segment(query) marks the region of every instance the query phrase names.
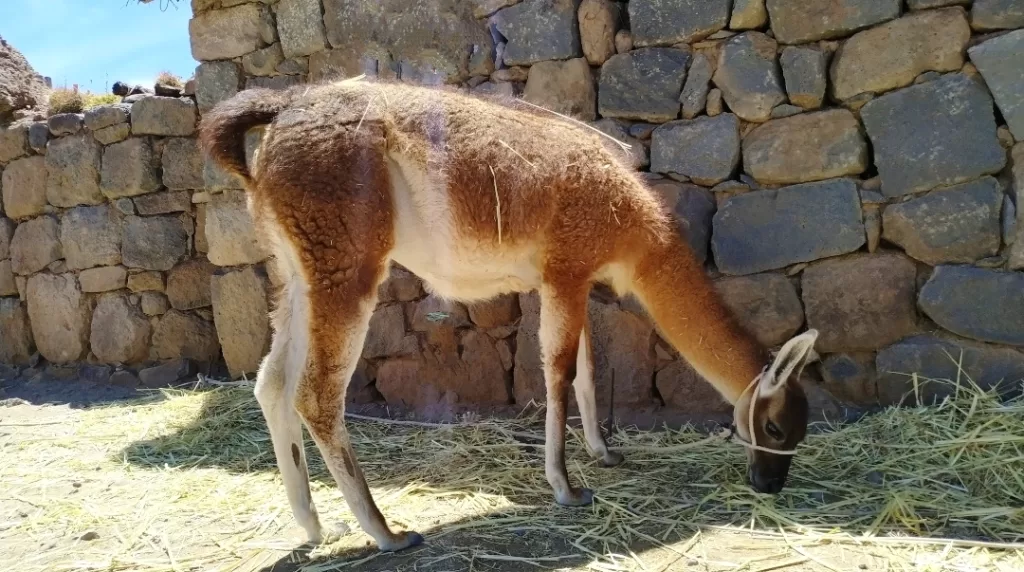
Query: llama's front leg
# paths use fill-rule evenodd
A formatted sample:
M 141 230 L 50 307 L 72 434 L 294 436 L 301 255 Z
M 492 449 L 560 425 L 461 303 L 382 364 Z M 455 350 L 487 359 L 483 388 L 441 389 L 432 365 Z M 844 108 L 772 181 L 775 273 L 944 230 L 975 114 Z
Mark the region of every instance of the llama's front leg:
M 593 349 L 589 326 L 585 326 L 581 333 L 576 362 L 576 375 L 574 385 L 577 404 L 579 408 L 585 437 L 592 456 L 596 459 L 601 466 L 608 467 L 616 466 L 622 463 L 624 459 L 621 454 L 610 450 L 601 432 L 597 417 L 596 404 Z
M 593 493 L 590 489 L 570 487 L 564 457 L 568 393 L 569 385 L 576 376 L 576 367 L 580 336 L 585 319 L 588 290 L 585 286 L 570 288 L 559 288 L 545 285 L 541 290 L 541 309 L 539 334 L 547 395 L 545 462 L 546 477 L 554 492 L 556 503 L 567 506 L 580 506 L 592 503 Z

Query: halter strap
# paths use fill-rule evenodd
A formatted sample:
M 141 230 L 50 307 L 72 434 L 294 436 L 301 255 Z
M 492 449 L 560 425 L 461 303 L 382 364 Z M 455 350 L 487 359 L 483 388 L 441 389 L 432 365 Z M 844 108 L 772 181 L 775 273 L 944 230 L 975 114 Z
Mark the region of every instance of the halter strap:
M 756 441 L 756 435 L 754 431 L 754 408 L 756 404 L 760 388 L 760 382 L 769 367 L 766 365 L 762 370 L 742 392 L 737 402 L 742 401 L 743 397 L 754 388 L 754 395 L 752 395 L 748 409 L 748 424 L 747 429 L 751 439 L 749 442 L 737 433 L 735 423 L 730 426 L 729 433 L 726 437 L 727 440 L 733 440 L 745 447 L 754 450 L 780 455 L 796 455 L 798 450 L 792 449 L 786 450 L 774 449 L 758 445 Z

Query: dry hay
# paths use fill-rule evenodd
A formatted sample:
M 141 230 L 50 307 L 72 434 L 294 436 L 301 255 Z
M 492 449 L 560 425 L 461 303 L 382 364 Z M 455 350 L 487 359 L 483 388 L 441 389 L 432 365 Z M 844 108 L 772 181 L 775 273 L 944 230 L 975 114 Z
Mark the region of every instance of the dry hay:
M 852 424 L 810 434 L 795 461 L 788 487 L 778 496 L 756 494 L 744 483 L 745 457 L 741 447 L 712 440 L 694 430 L 646 432 L 626 429 L 615 432 L 611 445 L 627 452 L 627 463 L 618 469 L 599 469 L 589 460 L 580 430 L 571 429 L 566 457 L 571 479 L 596 489 L 594 506 L 575 510 L 555 506 L 543 474 L 542 445 L 522 437 L 543 432 L 537 417 L 473 422 L 443 429 L 350 419 L 354 444 L 381 509 L 394 526 L 424 532 L 428 544 L 402 554 L 402 565 L 384 566 L 390 559 L 365 548 L 368 537 L 357 529 L 334 545 L 287 555 L 297 544 L 295 530 L 263 421 L 250 386 L 164 392 L 147 401 L 71 412 L 52 422 L 6 424 L 0 416 L 0 568 L 24 570 L 253 570 L 279 562 L 302 570 L 512 570 L 533 569 L 648 570 L 681 569 L 764 571 L 769 569 L 846 570 L 857 566 L 832 560 L 817 548 L 845 547 L 896 570 L 1018 570 L 1024 568 L 1024 397 L 1003 401 L 966 383 L 938 407 L 888 409 Z M 353 520 L 313 446 L 309 444 L 314 497 L 325 522 Z M 744 545 L 759 547 L 740 561 L 735 555 Z

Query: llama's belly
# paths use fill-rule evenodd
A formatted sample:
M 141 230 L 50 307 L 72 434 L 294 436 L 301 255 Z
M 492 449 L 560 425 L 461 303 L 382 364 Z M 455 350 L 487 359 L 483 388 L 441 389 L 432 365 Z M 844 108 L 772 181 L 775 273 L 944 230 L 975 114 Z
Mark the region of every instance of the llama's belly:
M 512 248 L 495 244 L 484 244 L 459 236 L 458 223 L 454 221 L 445 188 L 430 181 L 421 170 L 413 167 L 401 157 L 392 155 L 389 167 L 395 211 L 395 243 L 390 258 L 422 279 L 428 291 L 447 299 L 466 301 L 486 300 L 505 293 L 530 291 L 540 286 L 541 275 L 537 265 L 536 247 L 531 245 Z

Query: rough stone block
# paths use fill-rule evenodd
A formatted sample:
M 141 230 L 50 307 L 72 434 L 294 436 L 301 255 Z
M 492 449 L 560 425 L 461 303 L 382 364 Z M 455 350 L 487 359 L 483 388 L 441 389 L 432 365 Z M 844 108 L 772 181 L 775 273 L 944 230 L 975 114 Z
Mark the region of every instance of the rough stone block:
M 196 100 L 200 114 L 213 108 L 219 102 L 229 98 L 239 92 L 243 82 L 241 69 L 236 63 L 229 61 L 202 62 L 196 69 Z
M 513 370 L 513 391 L 515 403 L 523 407 L 533 399 L 540 403 L 545 403 L 545 384 L 540 353 L 540 344 L 538 335 L 540 315 L 540 298 L 536 291 L 518 295 L 522 315 L 516 337 L 515 366 Z
M 670 214 L 675 218 L 677 225 L 677 230 L 684 240 L 691 248 L 699 263 L 703 264 L 707 259 L 712 227 L 712 219 L 716 209 L 716 203 L 710 191 L 696 185 L 666 182 L 657 184 L 655 189 L 664 194 L 668 188 L 675 186 L 674 191 L 668 191 L 669 195 L 678 197 L 673 201 L 669 198 Z
M 1008 257 L 1008 268 L 1012 270 L 1024 270 L 1024 142 L 1019 142 L 1012 148 L 1011 153 L 1013 166 L 1011 173 L 1013 177 L 1013 186 L 1016 190 L 1017 217 L 1015 238 L 1009 250 Z
M 974 0 L 907 0 L 907 7 L 911 10 L 924 10 L 928 9 L 954 5 L 968 5 Z
M 95 293 L 104 292 L 122 289 L 126 287 L 127 273 L 127 269 L 122 266 L 105 266 L 83 270 L 79 275 L 80 286 L 83 292 L 90 293 Z
M 921 290 L 918 302 L 921 308 L 932 320 L 945 329 L 962 336 L 988 342 L 1020 346 L 1024 345 L 1024 273 L 993 270 L 963 266 L 937 266 Z
M 50 204 L 60 207 L 100 204 L 105 201 L 100 189 L 101 144 L 88 134 L 82 134 L 52 140 L 47 145 L 46 161 L 47 173 L 47 199 Z
M 680 97 L 683 118 L 690 119 L 700 114 L 705 108 L 710 81 L 713 73 L 713 64 L 706 54 L 698 51 L 693 58 L 693 62 L 690 66 Z
M 0 296 L 17 296 L 19 293 L 17 285 L 17 281 L 12 269 L 11 259 L 0 260 Z
M 8 218 L 0 217 L 0 259 L 5 259 L 10 257 L 10 248 L 17 224 Z
M 825 94 L 827 85 L 825 52 L 817 48 L 790 46 L 783 49 L 780 59 L 781 66 L 789 101 L 793 104 L 806 109 L 815 109 L 821 107 Z
M 211 362 L 217 359 L 220 351 L 216 330 L 212 322 L 195 315 L 175 310 L 171 310 L 161 317 L 153 332 L 151 356 L 157 359 L 187 358 L 202 362 Z
M 84 118 L 85 125 L 90 131 L 95 131 L 112 126 L 128 122 L 132 106 L 125 104 L 108 104 L 94 107 L 85 111 Z
M 523 99 L 529 102 L 553 111 L 585 121 L 593 121 L 596 117 L 596 101 L 597 95 L 595 82 L 586 59 L 579 58 L 562 62 L 558 61 L 541 62 L 531 66 L 528 79 L 523 93 Z
M 0 164 L 4 164 L 23 156 L 29 154 L 29 131 L 27 127 L 20 125 L 0 129 Z
M 277 4 L 276 19 L 281 48 L 286 58 L 309 55 L 316 52 L 324 50 L 327 45 L 320 0 L 282 0 Z
M 653 131 L 651 141 L 651 171 L 661 173 L 673 173 L 686 176 L 699 185 L 712 186 L 733 176 L 739 164 L 740 152 L 739 121 L 734 114 L 724 114 L 714 117 L 703 117 L 666 123 Z
M 207 206 L 205 232 L 209 246 L 208 257 L 211 262 L 219 266 L 234 266 L 259 262 L 266 258 L 267 254 L 258 241 L 254 225 L 247 209 L 244 191 L 229 191 L 214 196 Z
M 130 303 L 125 295 L 111 294 L 100 297 L 92 316 L 90 342 L 91 351 L 99 361 L 106 363 L 137 363 L 145 360 L 148 356 L 151 327 L 149 320 L 138 308 Z
M 127 123 L 124 123 L 100 129 L 93 133 L 94 138 L 103 145 L 109 145 L 127 139 L 131 133 L 131 126 Z
M 371 318 L 362 353 L 363 357 L 369 359 L 401 355 L 407 350 L 404 342 L 406 335 L 404 312 L 401 304 L 392 304 L 378 308 Z
M 36 122 L 29 127 L 28 136 L 29 145 L 31 149 L 41 154 L 45 154 L 46 150 L 46 145 L 50 138 L 49 130 L 47 125 L 40 122 Z
M 211 279 L 217 268 L 205 259 L 200 258 L 185 261 L 174 267 L 167 275 L 166 288 L 166 293 L 172 307 L 178 310 L 189 310 L 212 305 L 211 290 Z
M 63 255 L 58 235 L 58 222 L 53 216 L 43 216 L 23 222 L 17 226 L 10 244 L 10 251 L 13 271 L 20 275 L 26 275 L 41 271 L 54 261 L 61 259 Z
M 812 265 L 803 272 L 802 292 L 808 327 L 820 331 L 815 350 L 823 353 L 872 350 L 892 343 L 916 331 L 915 291 L 916 287 L 916 266 L 910 258 L 894 253 L 860 254 L 820 262 Z
M 133 104 L 131 110 L 131 125 L 132 133 L 136 135 L 182 136 L 195 134 L 197 121 L 196 104 L 189 98 L 148 96 L 142 98 Z
M 504 54 L 504 63 L 509 66 L 528 65 L 547 60 L 562 60 L 582 57 L 582 52 L 576 16 L 579 0 L 525 0 L 520 3 L 504 9 L 493 16 L 493 24 L 508 41 Z
M 628 4 L 630 24 L 635 47 L 689 43 L 700 40 L 724 28 L 729 22 L 731 1 L 727 0 L 634 0 Z
M 136 272 L 128 275 L 127 288 L 133 292 L 156 291 L 163 292 L 165 288 L 163 274 L 158 271 L 146 271 L 142 272 Z
M 149 215 L 173 213 L 178 212 L 191 212 L 191 197 L 187 191 L 167 191 L 165 192 L 153 193 L 136 197 L 133 202 L 139 215 Z
M 997 181 L 989 176 L 978 180 L 933 191 L 921 197 L 886 207 L 883 213 L 883 238 L 902 247 L 909 255 L 930 265 L 945 263 L 972 263 L 983 258 L 997 254 L 1001 241 L 1000 211 L 1003 197 Z
M 713 77 L 714 83 L 722 92 L 723 97 L 732 112 L 745 121 L 762 122 L 769 119 L 773 107 L 786 101 L 776 59 L 777 44 L 775 40 L 759 32 L 746 32 L 728 40 L 720 51 L 717 67 Z
M 0 345 L 0 363 L 15 365 L 27 365 L 35 352 L 35 345 L 27 311 L 24 303 L 14 298 L 0 298 L 0 340 L 4 340 Z
M 1000 348 L 963 340 L 945 339 L 928 335 L 921 335 L 904 340 L 879 352 L 876 359 L 877 379 L 879 400 L 882 405 L 899 404 L 933 404 L 954 393 L 956 380 L 967 376 L 982 388 L 999 387 L 1003 384 L 1012 385 L 1024 377 L 1024 354 L 1009 348 Z M 919 400 L 915 394 L 914 374 L 917 378 Z
M 599 66 L 616 53 L 614 39 L 620 25 L 621 9 L 619 5 L 609 0 L 581 0 L 578 11 L 578 19 L 580 31 L 582 51 L 589 64 Z
M 1014 137 L 1018 141 L 1024 141 L 1024 96 L 1024 78 L 1020 72 L 1021 62 L 1024 58 L 1024 30 L 1017 30 L 982 43 L 967 50 L 971 60 L 975 64 L 993 95 L 995 101 Z
M 158 292 L 147 291 L 140 294 L 140 307 L 143 313 L 148 316 L 157 316 L 165 314 L 170 308 L 169 302 L 166 296 Z
M 36 216 L 44 213 L 47 205 L 46 189 L 47 181 L 47 174 L 46 163 L 43 157 L 36 156 L 15 160 L 9 163 L 2 173 L 0 187 L 2 187 L 3 209 L 9 217 L 17 219 Z
M 826 111 L 802 114 L 770 121 L 752 130 L 743 140 L 743 162 L 745 170 L 759 182 L 766 184 L 782 184 L 806 182 L 859 174 L 867 169 L 869 162 L 868 148 L 856 117 L 848 110 L 836 109 Z
M 139 372 L 139 380 L 145 388 L 162 388 L 176 385 L 183 382 L 194 382 L 199 369 L 192 360 L 179 358 L 171 360 L 158 366 L 144 369 Z
M 232 377 L 237 378 L 247 374 L 251 376 L 257 372 L 261 361 L 269 348 L 271 336 L 266 295 L 267 286 L 265 277 L 258 275 L 252 267 L 214 276 L 210 282 L 215 326 L 226 364 Z
M 193 58 L 200 61 L 211 60 L 225 60 L 235 58 L 262 47 L 263 41 L 261 34 L 264 17 L 260 4 L 244 4 L 221 10 L 213 10 L 198 14 L 189 21 L 189 33 Z
M 825 357 L 819 364 L 819 368 L 823 381 L 823 387 L 833 395 L 847 402 L 857 405 L 876 405 L 878 401 L 878 393 L 876 383 L 875 354 L 867 352 L 833 354 Z
M 419 298 L 423 295 L 423 291 L 421 281 L 416 275 L 404 268 L 393 263 L 390 269 L 389 277 L 381 285 L 378 291 L 379 301 L 383 303 L 397 301 L 406 302 L 415 300 Z
M 588 313 L 594 350 L 595 382 L 599 407 L 607 407 L 609 391 L 612 386 L 612 373 L 614 369 L 614 405 L 627 408 L 651 406 L 656 402 L 650 385 L 654 374 L 655 360 L 650 351 L 654 331 L 650 321 L 646 318 L 621 309 L 614 305 L 590 301 Z
M 129 216 L 125 218 L 122 247 L 122 255 L 125 266 L 133 268 L 168 271 L 188 252 L 188 233 L 180 218 L 172 216 L 145 217 Z
M 51 134 L 58 137 L 75 134 L 82 130 L 83 125 L 84 115 L 77 113 L 62 113 L 48 117 L 47 124 Z
M 88 343 L 91 309 L 89 302 L 83 295 L 76 278 L 71 274 L 56 275 L 39 273 L 29 277 L 27 283 L 27 308 L 33 335 L 40 354 L 51 363 L 62 364 L 77 361 L 84 355 L 88 347 Z
M 469 317 L 476 326 L 485 329 L 490 329 L 507 325 L 514 324 L 521 314 L 519 305 L 518 296 L 511 294 L 496 297 L 490 300 L 476 303 L 468 306 Z
M 242 57 L 242 68 L 247 75 L 254 76 L 273 76 L 278 73 L 278 69 L 285 60 L 280 43 L 276 43 L 265 48 L 249 53 Z M 296 60 L 287 60 L 293 62 Z
M 118 265 L 121 261 L 121 216 L 116 210 L 106 205 L 71 208 L 63 214 L 60 227 L 60 235 L 63 253 L 68 269 L 75 270 L 99 266 Z
M 598 94 L 599 113 L 606 118 L 630 119 L 660 123 L 674 119 L 679 115 L 680 106 L 679 99 L 691 55 L 688 50 L 664 48 L 645 48 L 611 57 L 601 69 Z
M 901 0 L 835 0 L 828 2 L 809 2 L 805 0 L 767 0 L 767 7 L 770 17 L 772 30 L 779 42 L 786 44 L 805 43 L 818 40 L 842 37 L 862 29 L 896 18 L 900 15 Z
M 971 17 L 970 24 L 973 29 L 982 31 L 1020 28 L 1024 27 L 1024 5 L 1018 0 L 974 0 L 971 10 Z
M 756 337 L 759 343 L 768 347 L 776 347 L 786 342 L 801 329 L 804 322 L 804 312 L 795 287 L 791 281 L 781 274 L 770 273 L 753 275 L 722 278 L 714 282 L 715 289 L 729 310 L 736 318 L 742 327 Z
M 109 145 L 104 149 L 101 173 L 101 192 L 110 199 L 139 195 L 152 192 L 160 188 L 160 156 L 154 150 L 149 138 L 133 137 L 127 140 Z
M 964 10 L 958 7 L 920 12 L 915 12 L 877 27 L 858 33 L 844 43 L 836 53 L 831 68 L 832 90 L 833 97 L 839 100 L 846 100 L 863 93 L 879 93 L 911 84 L 917 76 L 927 71 L 947 72 L 959 70 L 964 62 L 964 53 L 971 33 Z M 881 51 L 878 46 L 886 46 Z
M 1005 152 L 998 143 L 992 99 L 979 83 L 961 74 L 949 74 L 937 80 L 905 88 L 869 101 L 861 110 L 861 116 L 873 146 L 875 162 L 881 178 L 881 192 L 890 197 L 928 190 L 938 186 L 955 184 L 1000 171 L 1006 162 Z
M 765 5 L 765 0 L 733 0 L 732 13 L 729 24 L 730 30 L 747 30 L 761 28 L 767 23 L 768 15 Z
M 751 274 L 855 251 L 863 245 L 866 239 L 861 216 L 860 202 L 855 184 L 848 180 L 830 180 L 744 194 L 728 199 L 714 216 L 712 242 L 714 257 L 720 271 L 729 274 Z

